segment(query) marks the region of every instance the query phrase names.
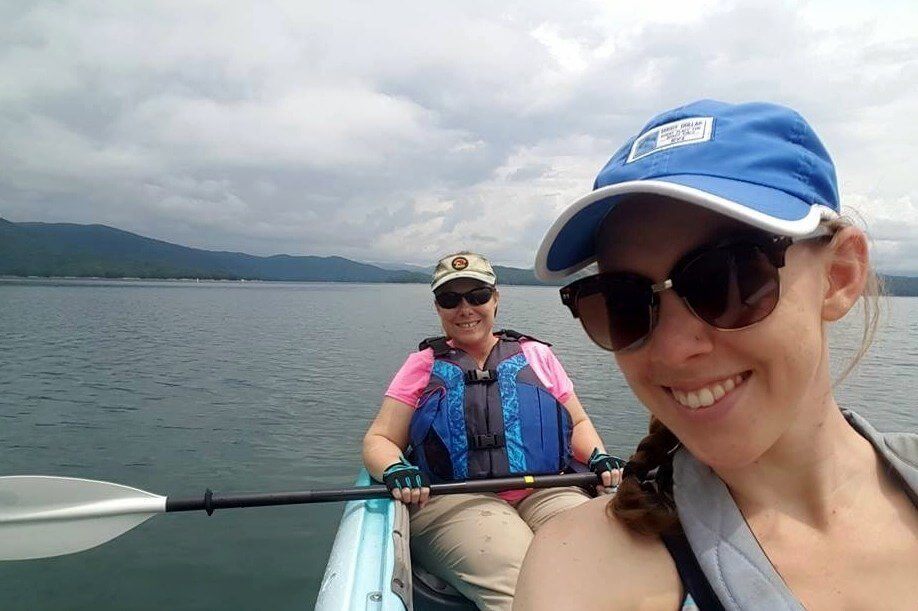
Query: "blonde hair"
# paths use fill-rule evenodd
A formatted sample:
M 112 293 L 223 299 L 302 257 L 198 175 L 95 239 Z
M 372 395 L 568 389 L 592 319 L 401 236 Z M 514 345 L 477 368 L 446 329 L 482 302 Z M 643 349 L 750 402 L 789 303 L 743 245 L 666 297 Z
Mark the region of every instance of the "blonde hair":
M 854 369 L 867 353 L 875 338 L 880 325 L 881 314 L 884 310 L 886 291 L 885 283 L 871 263 L 868 268 L 866 285 L 860 298 L 863 310 L 863 326 L 860 347 L 842 371 L 834 382 L 834 386 L 839 385 Z M 854 217 L 847 215 L 821 223 L 834 234 L 847 227 L 857 226 Z

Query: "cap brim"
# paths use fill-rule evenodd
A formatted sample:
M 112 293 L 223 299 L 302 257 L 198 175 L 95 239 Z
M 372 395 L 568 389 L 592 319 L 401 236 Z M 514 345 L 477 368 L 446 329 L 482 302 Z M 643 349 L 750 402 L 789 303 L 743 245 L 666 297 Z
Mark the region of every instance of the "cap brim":
M 760 185 L 711 176 L 687 175 L 672 175 L 653 180 L 631 181 L 599 188 L 574 202 L 557 220 L 547 232 L 537 253 L 535 264 L 536 275 L 544 281 L 561 279 L 582 269 L 596 260 L 595 233 L 603 218 L 624 196 L 642 193 L 668 197 L 703 207 L 769 232 L 799 238 L 813 232 L 823 218 L 837 218 L 837 213 L 827 206 L 806 202 L 786 192 Z
M 472 271 L 455 272 L 446 276 L 431 284 L 431 290 L 434 291 L 441 286 L 451 281 L 462 278 L 469 278 L 481 281 L 491 286 L 496 285 L 496 278 L 485 274 Z

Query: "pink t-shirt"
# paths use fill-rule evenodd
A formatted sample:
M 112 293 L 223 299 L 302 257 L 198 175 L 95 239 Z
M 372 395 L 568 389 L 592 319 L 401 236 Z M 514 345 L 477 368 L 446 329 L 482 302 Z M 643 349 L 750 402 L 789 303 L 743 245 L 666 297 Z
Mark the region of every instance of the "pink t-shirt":
M 385 394 L 386 396 L 411 406 L 417 407 L 420 398 L 429 381 L 434 362 L 433 350 L 429 348 L 411 354 L 394 377 Z M 573 384 L 560 363 L 549 347 L 539 342 L 523 339 L 520 343 L 522 351 L 531 368 L 546 389 L 563 405 L 573 394 Z M 533 490 L 515 490 L 498 494 L 506 501 L 514 503 L 529 495 Z
M 429 348 L 411 354 L 396 374 L 384 395 L 416 408 L 422 393 L 429 381 L 434 362 L 433 350 Z M 522 351 L 535 374 L 550 393 L 561 403 L 565 403 L 573 393 L 573 384 L 560 363 L 549 347 L 542 343 L 523 339 L 520 343 Z

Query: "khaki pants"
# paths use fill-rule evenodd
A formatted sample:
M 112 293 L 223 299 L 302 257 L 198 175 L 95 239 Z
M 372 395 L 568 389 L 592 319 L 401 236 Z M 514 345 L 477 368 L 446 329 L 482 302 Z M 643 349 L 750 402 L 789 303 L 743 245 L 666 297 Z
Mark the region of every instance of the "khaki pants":
M 535 532 L 550 519 L 568 509 L 587 501 L 590 497 L 580 488 L 539 489 L 513 507 L 494 493 L 445 495 L 431 498 L 422 510 L 412 506 L 410 513 L 410 543 L 413 561 L 417 561 L 429 571 L 447 582 L 482 609 L 491 610 L 510 610 L 521 564 Z

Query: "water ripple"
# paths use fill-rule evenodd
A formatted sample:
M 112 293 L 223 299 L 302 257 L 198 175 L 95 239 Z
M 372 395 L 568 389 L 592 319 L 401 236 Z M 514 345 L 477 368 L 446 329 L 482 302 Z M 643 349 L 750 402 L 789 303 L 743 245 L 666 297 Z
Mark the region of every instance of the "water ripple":
M 207 487 L 228 491 L 275 491 L 350 484 L 360 463 L 360 442 L 390 379 L 420 338 L 440 333 L 426 286 L 201 283 L 85 281 L 26 281 L 0 284 L 0 443 L 5 473 L 43 473 L 108 480 L 170 494 L 198 495 Z M 199 604 L 184 600 L 188 608 L 257 608 L 265 606 L 264 592 L 308 605 L 322 572 L 341 508 L 337 505 L 220 513 L 205 522 L 195 515 L 152 521 L 114 542 L 78 556 L 6 567 L 0 579 L 0 600 L 39 600 L 33 607 L 70 608 L 75 597 L 93 601 L 83 608 L 117 608 L 103 589 L 84 587 L 110 574 L 138 608 L 177 607 L 167 592 L 206 591 Z M 557 305 L 557 289 L 538 287 L 503 287 L 499 323 L 551 341 L 608 447 L 628 451 L 644 435 L 647 413 L 631 394 L 610 355 L 587 343 L 577 323 Z M 918 358 L 918 299 L 894 299 L 893 312 L 866 359 L 837 390 L 839 402 L 862 411 L 882 429 L 916 430 L 918 417 L 912 407 Z M 833 371 L 838 372 L 859 346 L 859 327 L 851 317 L 832 329 Z

